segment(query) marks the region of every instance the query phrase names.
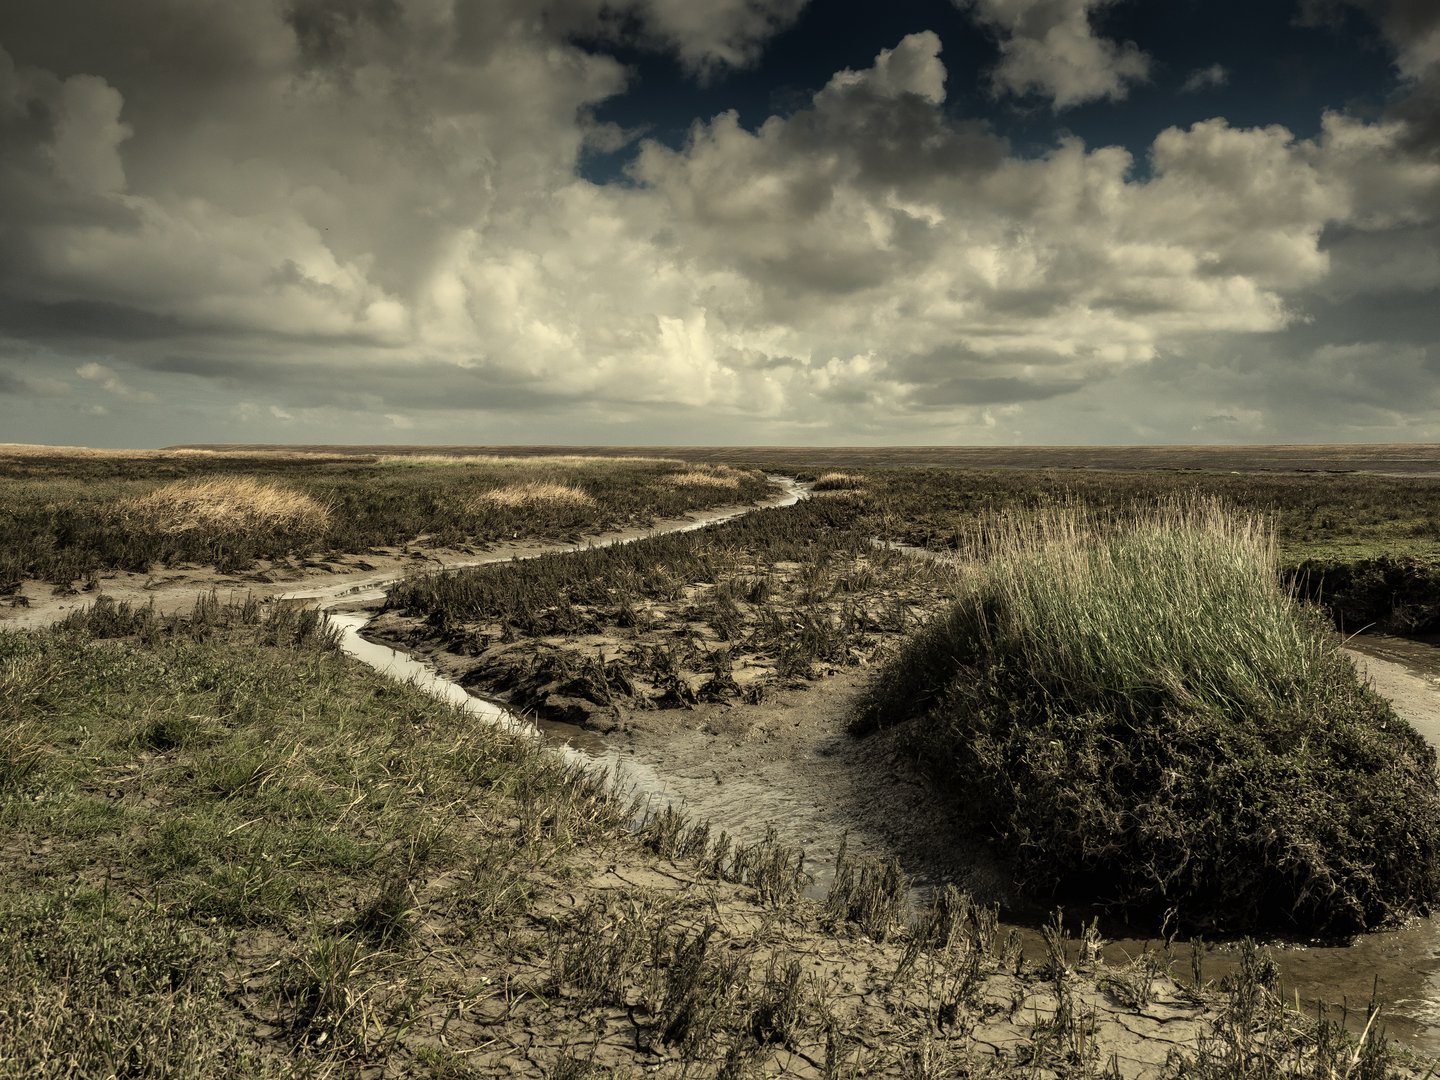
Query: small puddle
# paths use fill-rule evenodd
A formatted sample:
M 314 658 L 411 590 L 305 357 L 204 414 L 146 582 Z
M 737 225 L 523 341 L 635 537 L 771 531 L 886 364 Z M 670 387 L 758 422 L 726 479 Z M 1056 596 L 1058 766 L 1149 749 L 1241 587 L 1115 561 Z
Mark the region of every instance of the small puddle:
M 811 895 L 824 897 L 833 874 L 834 853 L 847 835 L 851 849 L 884 856 L 897 854 L 920 889 L 949 876 L 932 862 L 921 863 L 885 848 L 885 837 L 829 801 L 799 796 L 783 783 L 783 774 L 760 769 L 753 778 L 728 778 L 721 789 L 699 758 L 689 768 L 660 771 L 612 741 L 564 724 L 536 725 L 442 677 L 423 661 L 360 636 L 375 610 L 334 610 L 382 601 L 384 586 L 358 591 L 292 593 L 290 599 L 317 600 L 333 626 L 341 631 L 343 651 L 390 677 L 402 680 L 502 727 L 544 739 L 563 759 L 617 778 L 622 790 L 651 800 L 656 807 L 673 805 L 743 841 L 758 840 L 773 826 L 785 842 L 807 851 L 807 869 L 816 879 Z M 1389 1035 L 1426 1057 L 1440 1056 L 1440 916 L 1417 920 L 1399 929 L 1366 935 L 1351 946 L 1273 946 L 1286 997 L 1297 994 L 1310 1012 L 1322 1001 L 1334 1020 L 1347 1008 L 1352 1025 L 1362 1027 L 1372 994 L 1383 1005 L 1380 1020 Z M 1357 638 L 1347 644 L 1352 651 L 1379 662 L 1370 671 L 1382 692 L 1409 687 L 1401 709 L 1432 742 L 1440 743 L 1440 648 L 1425 643 L 1391 638 Z M 1164 948 L 1158 939 L 1122 938 L 1111 941 L 1104 953 L 1112 963 Z M 1205 978 L 1214 980 L 1236 965 L 1230 945 L 1205 944 Z M 1033 925 L 1019 926 L 1028 956 L 1043 955 L 1043 941 Z M 1175 975 L 1184 977 L 1189 971 L 1189 947 L 1184 941 L 1175 943 Z M 661 531 L 691 530 L 739 515 L 731 512 Z M 806 494 L 793 482 L 780 505 L 791 505 Z M 607 538 L 594 546 L 628 542 L 646 533 Z

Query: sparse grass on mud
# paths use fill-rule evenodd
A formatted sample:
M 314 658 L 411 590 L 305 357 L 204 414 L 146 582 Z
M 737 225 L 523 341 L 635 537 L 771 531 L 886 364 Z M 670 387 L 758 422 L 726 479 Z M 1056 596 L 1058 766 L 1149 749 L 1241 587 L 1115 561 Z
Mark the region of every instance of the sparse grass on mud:
M 390 591 L 388 610 L 423 621 L 422 634 L 456 653 L 477 658 L 464 679 L 545 716 L 607 730 L 623 724 L 637 710 L 687 708 L 699 702 L 757 702 L 774 686 L 795 684 L 829 670 L 866 663 L 942 597 L 948 571 L 942 566 L 874 545 L 849 508 L 830 500 L 814 500 L 783 509 L 758 512 L 705 530 L 654 537 L 623 545 L 449 572 L 414 575 Z M 414 632 L 384 617 L 372 630 L 386 637 Z
M 1270 535 L 1253 519 L 1226 517 L 1213 503 L 1191 503 L 1110 521 L 1072 509 L 990 522 L 954 603 L 911 640 L 877 678 L 859 728 L 908 723 L 919 751 L 978 826 L 988 828 L 1032 890 L 1057 889 L 1155 920 L 1228 931 L 1277 930 L 1306 936 L 1348 934 L 1427 907 L 1440 893 L 1440 797 L 1432 748 L 1361 682 L 1329 628 L 1298 606 L 1276 580 Z
M 204 602 L 185 620 L 106 603 L 50 632 L 0 635 L 0 728 L 12 742 L 0 788 L 5 854 L 0 865 L 0 1076 L 245 1076 L 976 1076 L 1005 1077 L 1401 1075 L 1374 1035 L 1359 1044 L 1334 1026 L 1288 1011 L 1260 953 L 1220 1001 L 1179 987 L 1156 962 L 1139 975 L 1096 967 L 1092 948 L 1071 964 L 1062 950 L 1028 963 L 988 909 L 949 889 L 909 928 L 897 916 L 905 884 L 889 867 L 852 866 L 825 908 L 798 899 L 795 856 L 772 842 L 742 847 L 665 811 L 631 826 L 633 812 L 595 780 L 535 747 L 344 660 L 313 611 Z M 1162 1030 L 1166 1041 L 1138 1039 L 1133 1030 Z

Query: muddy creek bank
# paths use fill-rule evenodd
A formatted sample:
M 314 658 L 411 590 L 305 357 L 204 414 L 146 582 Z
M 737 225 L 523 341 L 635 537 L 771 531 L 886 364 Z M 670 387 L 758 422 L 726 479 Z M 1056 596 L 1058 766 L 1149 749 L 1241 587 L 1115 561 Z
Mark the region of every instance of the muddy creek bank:
M 804 849 L 816 896 L 826 892 L 842 841 L 851 854 L 897 860 L 917 887 L 917 899 L 932 885 L 951 881 L 982 899 L 1000 901 L 1021 933 L 1028 955 L 1042 955 L 1043 904 L 1021 914 L 1002 871 L 979 842 L 969 839 L 928 785 L 891 744 L 851 738 L 844 730 L 844 716 L 866 673 L 859 670 L 840 673 L 808 688 L 780 692 L 763 706 L 704 705 L 646 717 L 608 736 L 571 725 L 541 722 L 538 729 L 547 740 L 622 776 L 638 792 L 679 804 L 692 816 L 745 840 L 757 840 L 771 827 L 786 841 Z M 1363 1028 L 1366 1006 L 1376 995 L 1388 1033 L 1424 1055 L 1440 1055 L 1440 917 L 1435 916 L 1367 935 L 1347 946 L 1277 943 L 1272 946 L 1288 996 L 1297 992 L 1310 1011 L 1323 1002 L 1335 1017 L 1348 1009 L 1353 1026 Z M 1361 659 L 1378 685 L 1430 739 L 1440 733 L 1440 673 L 1424 678 L 1405 663 Z M 1103 954 L 1107 961 L 1120 964 L 1145 953 L 1164 954 L 1163 940 L 1115 935 Z M 1440 672 L 1440 649 L 1396 639 L 1379 639 L 1375 645 L 1391 658 L 1400 655 Z M 1235 968 L 1235 943 L 1209 943 L 1204 946 L 1204 978 L 1215 979 Z M 459 684 L 435 673 L 437 665 L 458 675 L 467 658 L 431 653 L 421 667 L 457 691 Z M 1174 943 L 1175 972 L 1189 970 L 1189 944 Z M 369 641 L 368 648 L 393 651 Z
M 869 669 L 863 656 L 856 663 L 822 666 L 813 679 L 774 684 L 756 699 L 695 700 L 673 708 L 624 708 L 585 714 L 582 726 L 539 719 L 538 730 L 550 741 L 619 775 L 638 793 L 660 802 L 677 802 L 692 816 L 747 841 L 774 829 L 784 841 L 805 850 L 816 895 L 824 895 L 842 842 L 850 854 L 897 860 L 922 895 L 930 885 L 951 882 L 1017 913 L 1005 874 L 948 811 L 895 745 L 883 739 L 853 740 L 843 727 Z M 1296 993 L 1312 1009 L 1323 1001 L 1337 1017 L 1346 1008 L 1359 1029 L 1373 993 L 1381 1004 L 1387 1032 L 1424 1054 L 1440 1054 L 1440 919 L 1430 918 L 1364 937 L 1348 947 L 1279 945 L 1275 949 L 1287 995 Z M 1440 741 L 1440 650 L 1396 639 L 1370 639 L 1351 642 L 1368 675 L 1432 743 Z M 454 691 L 469 682 L 471 695 L 488 693 L 473 677 L 477 667 L 492 675 L 496 665 L 438 646 L 420 622 L 389 611 L 365 631 L 418 656 Z M 1146 952 L 1164 953 L 1164 942 L 1117 933 L 1105 953 L 1108 960 L 1122 962 Z M 1234 944 L 1204 945 L 1204 977 L 1216 978 L 1235 966 Z M 1014 916 L 1031 955 L 1042 953 L 1038 909 Z M 618 655 L 620 642 L 592 634 L 586 644 L 601 657 Z M 1187 944 L 1175 943 L 1175 971 L 1189 967 Z M 538 644 L 539 652 L 563 647 L 559 639 Z M 680 600 L 693 608 L 693 594 Z

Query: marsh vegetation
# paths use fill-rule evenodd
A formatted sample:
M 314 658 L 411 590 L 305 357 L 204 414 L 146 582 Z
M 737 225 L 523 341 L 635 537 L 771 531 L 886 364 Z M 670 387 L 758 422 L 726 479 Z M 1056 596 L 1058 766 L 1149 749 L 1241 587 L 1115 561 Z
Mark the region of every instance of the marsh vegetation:
M 519 535 L 562 540 L 761 495 L 760 473 L 721 462 L 468 459 L 372 455 L 0 455 L 7 583 L 38 576 L 95 587 L 101 600 L 53 631 L 0 635 L 0 810 L 10 857 L 0 865 L 0 1070 L 22 1075 L 746 1076 L 1409 1076 L 1375 1024 L 1297 1012 L 1264 952 L 1247 945 L 1222 987 L 1163 944 L 1119 967 L 1099 962 L 1099 923 L 1050 921 L 1028 958 L 989 903 L 942 886 L 918 913 L 898 864 L 844 853 L 820 895 L 782 832 L 739 837 L 670 809 L 632 804 L 599 777 L 348 663 L 315 613 L 292 606 L 205 600 L 181 617 L 104 598 L 110 569 L 206 561 L 230 567 L 368 553 L 387 544 L 450 555 Z M 699 532 L 446 574 L 415 572 L 391 594 L 386 636 L 447 653 L 476 687 L 602 730 L 751 713 L 879 673 L 865 716 L 891 740 L 874 758 L 923 754 L 942 798 L 970 805 L 1041 906 L 1057 886 L 1170 930 L 1218 926 L 1336 932 L 1372 926 L 1434 898 L 1434 757 L 1346 668 L 1320 615 L 1297 608 L 1281 583 L 1309 560 L 1354 570 L 1371 558 L 1431 566 L 1440 482 L 1424 479 L 891 469 L 855 460 L 811 472 L 816 498 Z M 1161 529 L 1135 507 L 1208 495 L 1224 499 L 1229 517 L 1191 501 Z M 254 485 L 215 527 L 204 491 Z M 1434 614 L 1413 588 L 1399 597 L 1416 627 Z M 1346 595 L 1320 594 L 1337 620 Z
M 1286 1007 L 1272 967 L 1256 949 L 1225 987 L 1183 986 L 1167 973 L 1174 957 L 1153 954 L 1119 969 L 1100 964 L 1093 927 L 1076 953 L 1057 918 L 1043 955 L 1026 959 L 993 910 L 949 889 L 912 920 L 903 916 L 903 880 L 890 865 L 848 864 L 824 904 L 800 900 L 795 855 L 775 838 L 745 845 L 679 816 L 627 805 L 602 782 L 536 747 L 346 662 L 312 611 L 205 601 L 184 618 L 104 603 L 49 632 L 0 635 L 0 714 L 7 743 L 0 798 L 9 857 L 0 864 L 0 1071 L 12 1076 L 129 1075 L 192 1077 L 283 1075 L 584 1076 L 1200 1076 L 1399 1075 L 1378 1031 L 1358 1040 L 1330 1018 L 1304 1018 Z
M 1433 749 L 1362 682 L 1329 626 L 1299 604 L 1277 579 L 1272 538 L 1258 521 L 1228 515 L 1215 503 L 1193 501 L 1108 519 L 1076 508 L 985 523 L 953 600 L 902 648 L 877 676 L 856 730 L 906 723 L 917 751 L 957 797 L 976 828 L 990 831 L 1030 888 L 1069 895 L 1188 929 L 1346 935 L 1428 908 L 1440 892 L 1440 797 Z
M 627 544 L 498 565 L 412 575 L 389 592 L 386 617 L 374 624 L 374 632 L 391 639 L 432 641 L 469 659 L 463 680 L 540 714 L 605 730 L 621 726 L 638 710 L 687 709 L 701 702 L 759 703 L 775 687 L 799 684 L 839 668 L 868 665 L 885 644 L 916 623 L 947 593 L 949 572 L 939 563 L 921 561 L 876 545 L 846 504 L 818 498 L 784 510 L 760 511 L 706 530 L 653 537 Z
M 183 564 L 209 564 L 224 570 L 242 570 L 260 563 L 313 563 L 334 553 L 360 554 L 406 544 L 463 551 L 514 538 L 561 540 L 613 528 L 638 526 L 720 504 L 753 502 L 768 489 L 762 473 L 729 469 L 721 486 L 673 482 L 696 470 L 675 460 L 584 457 L 531 458 L 369 455 L 265 454 L 8 452 L 0 450 L 0 590 L 10 590 L 27 577 L 67 586 L 109 571 L 151 572 Z

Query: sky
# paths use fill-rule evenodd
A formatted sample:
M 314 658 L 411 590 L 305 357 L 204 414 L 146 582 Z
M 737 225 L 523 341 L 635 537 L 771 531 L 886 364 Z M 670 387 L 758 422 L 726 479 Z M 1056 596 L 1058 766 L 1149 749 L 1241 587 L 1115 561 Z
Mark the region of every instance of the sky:
M 1440 2 L 1429 0 L 229 0 L 6 0 L 0 7 L 0 441 L 138 447 L 198 442 L 921 445 L 1440 441 Z

